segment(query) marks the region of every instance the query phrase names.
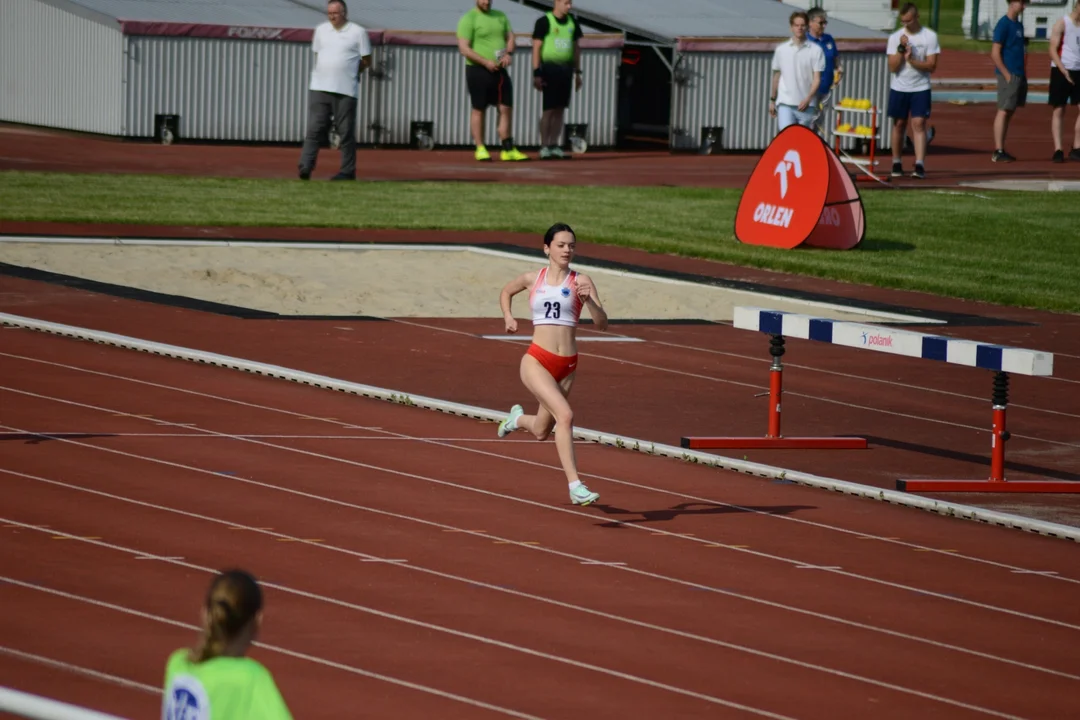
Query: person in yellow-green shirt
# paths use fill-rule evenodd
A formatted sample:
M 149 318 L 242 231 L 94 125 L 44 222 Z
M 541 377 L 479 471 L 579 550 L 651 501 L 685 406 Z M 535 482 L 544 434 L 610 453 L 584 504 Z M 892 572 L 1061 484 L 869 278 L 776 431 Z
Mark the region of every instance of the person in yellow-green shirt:
M 583 34 L 580 26 L 571 14 L 572 0 L 555 0 L 553 10 L 540 17 L 534 26 L 532 56 L 534 72 L 534 87 L 542 92 L 542 106 L 543 112 L 540 123 L 541 145 L 540 160 L 566 158 L 561 146 L 565 113 L 570 103 L 571 87 L 580 92 L 582 81 L 580 43 Z
M 506 14 L 491 8 L 491 0 L 476 0 L 475 6 L 463 15 L 458 24 L 457 37 L 459 51 L 466 58 L 466 82 L 471 102 L 470 130 L 476 147 L 475 160 L 488 161 L 492 158 L 484 143 L 485 114 L 488 107 L 496 105 L 498 113 L 498 134 L 501 141 L 500 160 L 505 161 L 520 161 L 529 159 L 513 145 L 512 130 L 513 88 L 507 69 L 511 64 L 516 41 Z
M 162 711 L 162 720 L 292 720 L 292 716 L 268 669 L 256 660 L 245 657 L 262 621 L 262 592 L 255 578 L 241 570 L 229 570 L 215 577 L 208 590 L 202 615 L 204 630 L 195 650 L 185 648 L 174 651 L 167 660 Z

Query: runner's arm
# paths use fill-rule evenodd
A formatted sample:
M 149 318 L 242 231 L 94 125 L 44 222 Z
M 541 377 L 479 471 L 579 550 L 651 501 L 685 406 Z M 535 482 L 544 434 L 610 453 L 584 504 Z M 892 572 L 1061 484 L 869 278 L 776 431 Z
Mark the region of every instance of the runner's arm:
M 505 285 L 500 294 L 500 306 L 503 312 L 505 329 L 509 333 L 517 333 L 517 322 L 512 313 L 511 304 L 513 296 L 521 292 L 531 286 L 535 282 L 538 271 L 533 272 L 527 272 L 519 276 Z
M 577 281 L 578 287 L 582 297 L 584 305 L 588 308 L 591 317 L 597 330 L 602 332 L 607 330 L 609 322 L 608 316 L 601 303 L 595 284 L 589 276 L 579 274 Z

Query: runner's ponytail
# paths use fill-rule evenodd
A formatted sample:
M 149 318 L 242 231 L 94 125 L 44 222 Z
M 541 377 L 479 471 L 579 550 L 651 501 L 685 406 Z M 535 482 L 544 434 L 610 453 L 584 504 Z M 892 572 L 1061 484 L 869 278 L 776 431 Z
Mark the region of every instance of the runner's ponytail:
M 262 593 L 255 578 L 248 573 L 240 570 L 230 570 L 215 577 L 208 590 L 204 608 L 205 623 L 200 644 L 192 655 L 193 662 L 200 663 L 223 655 L 228 645 L 242 633 L 255 619 L 262 607 Z

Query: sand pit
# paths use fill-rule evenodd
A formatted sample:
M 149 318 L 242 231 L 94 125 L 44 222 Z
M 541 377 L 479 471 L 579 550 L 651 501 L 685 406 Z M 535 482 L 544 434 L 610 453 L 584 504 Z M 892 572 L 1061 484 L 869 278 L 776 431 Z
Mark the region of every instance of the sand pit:
M 456 246 L 348 246 L 300 247 L 283 244 L 168 244 L 166 240 L 137 244 L 0 241 L 0 262 L 112 284 L 290 316 L 304 315 L 451 318 L 499 318 L 499 289 L 517 274 L 540 267 L 544 259 L 540 252 L 534 257 Z M 754 305 L 844 320 L 886 322 L 901 319 L 777 297 L 582 265 L 578 269 L 594 277 L 609 315 L 616 320 L 689 320 L 730 321 L 734 305 Z M 520 295 L 514 304 L 515 316 L 526 317 L 526 299 Z

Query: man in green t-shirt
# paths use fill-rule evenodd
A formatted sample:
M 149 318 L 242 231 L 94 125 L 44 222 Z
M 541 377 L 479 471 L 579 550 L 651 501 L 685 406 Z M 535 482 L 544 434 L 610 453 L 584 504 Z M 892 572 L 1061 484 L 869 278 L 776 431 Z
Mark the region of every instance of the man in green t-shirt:
M 493 104 L 498 108 L 498 132 L 501 143 L 500 159 L 504 161 L 519 161 L 529 159 L 514 146 L 512 136 L 512 83 L 506 68 L 510 66 L 515 45 L 515 38 L 508 18 L 500 11 L 491 9 L 491 0 L 476 0 L 475 7 L 466 12 L 460 20 L 457 29 L 458 49 L 466 59 L 466 81 L 472 105 L 470 127 L 476 148 L 474 157 L 482 162 L 492 159 L 484 143 L 485 110 Z
M 532 44 L 532 63 L 534 70 L 534 86 L 543 93 L 543 112 L 540 124 L 541 143 L 540 160 L 565 158 L 562 148 L 561 136 L 563 131 L 565 111 L 569 105 L 573 87 L 580 92 L 582 82 L 580 44 L 582 33 L 581 27 L 570 13 L 573 0 L 555 0 L 553 10 L 538 19 L 534 28 Z

